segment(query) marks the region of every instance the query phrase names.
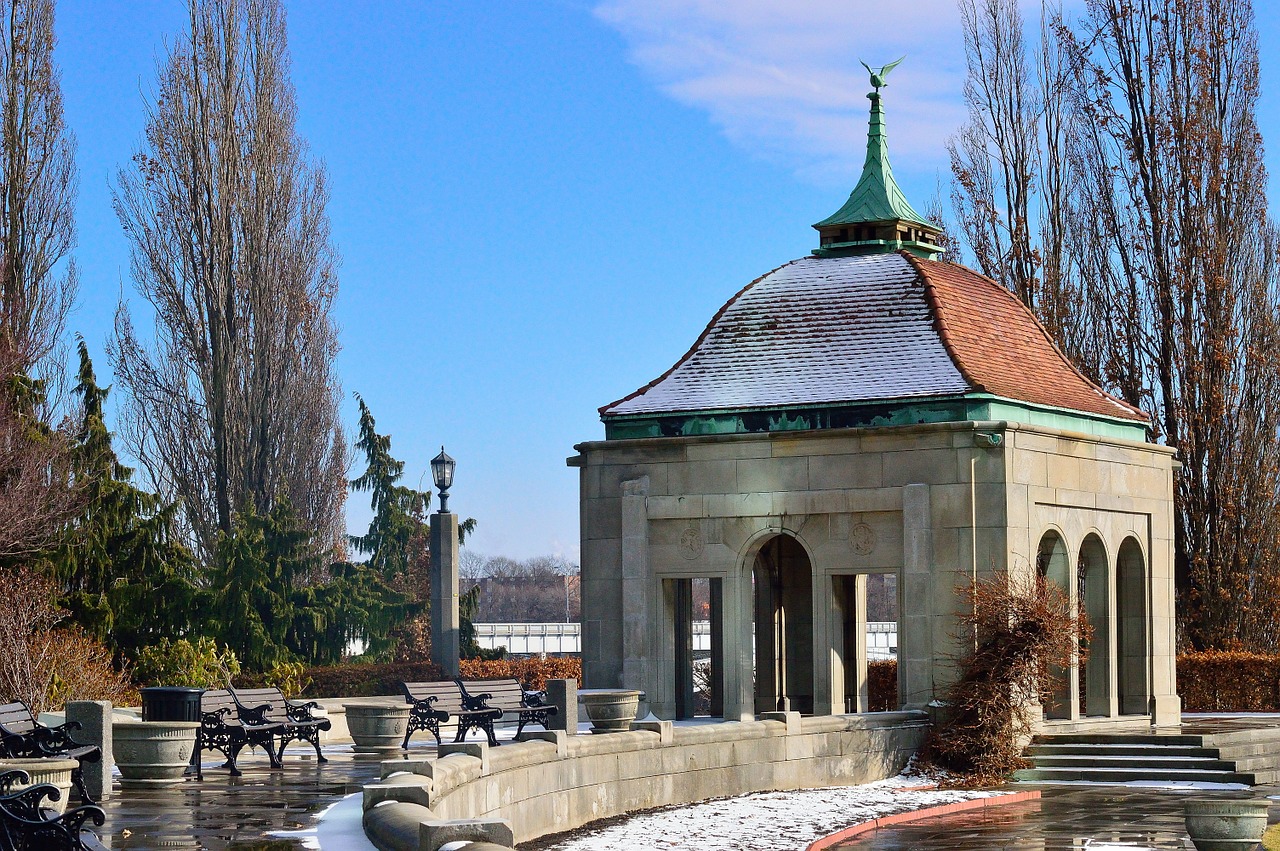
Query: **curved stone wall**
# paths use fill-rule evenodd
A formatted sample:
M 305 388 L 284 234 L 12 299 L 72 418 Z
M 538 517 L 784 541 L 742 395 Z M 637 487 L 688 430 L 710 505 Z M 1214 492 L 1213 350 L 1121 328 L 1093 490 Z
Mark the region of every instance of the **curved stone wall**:
M 631 811 L 762 791 L 859 784 L 894 776 L 922 743 L 928 720 L 920 711 L 801 718 L 797 713 L 767 713 L 761 721 L 674 726 L 669 722 L 637 723 L 631 732 L 602 735 L 567 736 L 563 731 L 527 733 L 522 741 L 492 749 L 481 743 L 442 746 L 438 759 L 385 761 L 382 782 L 364 787 L 365 833 L 382 851 L 436 851 L 442 838 L 469 838 L 446 826 L 466 820 L 507 821 L 516 844 Z

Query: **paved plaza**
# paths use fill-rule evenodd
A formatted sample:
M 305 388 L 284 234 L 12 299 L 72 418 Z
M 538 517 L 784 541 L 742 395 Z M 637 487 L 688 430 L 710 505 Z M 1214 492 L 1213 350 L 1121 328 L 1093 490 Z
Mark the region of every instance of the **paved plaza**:
M 203 782 L 190 775 L 176 786 L 154 789 L 117 789 L 104 806 L 108 820 L 97 832 L 113 851 L 165 848 L 252 851 L 287 851 L 316 847 L 316 838 L 301 832 L 314 830 L 318 814 L 379 777 L 381 758 L 354 754 L 349 744 L 335 743 L 323 749 L 330 762 L 318 766 L 307 747 L 288 750 L 283 771 L 272 771 L 261 751 L 242 755 L 243 777 L 232 778 L 216 758 L 207 760 Z M 906 851 L 910 849 L 1076 851 L 1083 849 L 1150 849 L 1187 851 L 1182 816 L 1182 803 L 1193 795 L 1280 795 L 1280 786 L 1255 787 L 1251 792 L 1172 791 L 1135 787 L 1018 784 L 1011 789 L 1041 788 L 1043 799 L 927 819 L 866 834 L 836 847 L 841 851 Z M 1183 732 L 1220 732 L 1280 723 L 1280 716 L 1190 716 L 1182 726 Z M 370 847 L 360 840 L 321 843 L 322 851 L 364 851 Z M 434 746 L 414 741 L 411 757 L 434 754 Z M 753 840 L 744 836 L 736 847 L 750 851 Z M 506 740 L 512 732 L 503 728 L 499 735 Z
M 178 785 L 154 789 L 120 788 L 104 804 L 107 820 L 97 832 L 113 851 L 166 848 L 250 851 L 280 851 L 309 847 L 302 837 L 276 836 L 272 834 L 313 829 L 317 815 L 349 794 L 360 792 L 363 784 L 379 778 L 381 758 L 353 754 L 350 745 L 337 745 L 324 748 L 328 763 L 320 765 L 302 749 L 286 751 L 285 770 L 270 770 L 267 758 L 260 751 L 241 758 L 242 777 L 232 777 L 217 759 L 205 762 L 203 782 L 189 775 Z M 416 746 L 410 751 L 415 757 L 434 752 L 434 747 Z
M 834 851 L 916 851 L 920 849 L 944 849 L 954 851 L 1110 851 L 1149 849 L 1191 851 L 1183 821 L 1183 802 L 1196 793 L 1161 791 L 1125 787 L 1065 786 L 1042 786 L 1042 799 L 939 817 L 879 830 L 835 847 Z M 1280 789 L 1258 787 L 1244 796 L 1280 794 Z M 1278 818 L 1273 810 L 1272 822 Z

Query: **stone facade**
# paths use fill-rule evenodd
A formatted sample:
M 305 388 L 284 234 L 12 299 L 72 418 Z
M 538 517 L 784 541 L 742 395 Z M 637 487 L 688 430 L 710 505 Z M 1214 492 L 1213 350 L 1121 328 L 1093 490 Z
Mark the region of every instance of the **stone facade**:
M 923 709 L 950 680 L 957 647 L 956 591 L 976 573 L 1040 571 L 1083 600 L 1095 628 L 1083 696 L 1074 676 L 1064 675 L 1061 699 L 1045 713 L 1062 724 L 1142 716 L 1162 725 L 1180 720 L 1175 686 L 1172 557 L 1172 454 L 1167 447 L 1023 423 L 969 421 L 906 426 L 668 437 L 583 443 L 569 462 L 581 475 L 583 685 L 642 689 L 659 718 L 688 715 L 689 654 L 679 638 L 688 621 L 686 579 L 712 581 L 713 699 L 726 719 L 743 720 L 783 707 L 826 716 L 867 708 L 866 657 L 855 637 L 866 618 L 866 576 L 883 573 L 896 577 L 899 618 L 899 696 L 903 708 Z

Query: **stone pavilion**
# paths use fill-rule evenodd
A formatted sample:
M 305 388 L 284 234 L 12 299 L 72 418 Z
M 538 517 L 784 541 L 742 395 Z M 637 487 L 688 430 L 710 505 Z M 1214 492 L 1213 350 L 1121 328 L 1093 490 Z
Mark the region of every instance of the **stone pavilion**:
M 778 709 L 825 715 L 868 711 L 867 607 L 891 612 L 897 622 L 898 704 L 921 709 L 942 694 L 958 654 L 957 589 L 993 570 L 1047 576 L 1083 607 L 1095 629 L 1084 670 L 1061 671 L 1059 693 L 1043 707 L 1047 731 L 1180 722 L 1180 702 L 1175 689 L 1172 545 L 1173 450 L 1149 441 L 1148 416 L 1099 388 L 1067 360 L 1028 309 L 1002 286 L 966 268 L 940 261 L 939 228 L 914 210 L 893 179 L 885 132 L 881 71 L 874 75 L 866 158 L 861 177 L 844 206 L 815 225 L 820 243 L 810 256 L 782 264 L 733 294 L 675 366 L 642 388 L 600 409 L 606 439 L 580 444 L 569 463 L 580 470 L 584 686 L 641 688 L 661 719 L 694 714 L 692 634 L 694 583 L 707 583 L 712 714 L 735 720 Z

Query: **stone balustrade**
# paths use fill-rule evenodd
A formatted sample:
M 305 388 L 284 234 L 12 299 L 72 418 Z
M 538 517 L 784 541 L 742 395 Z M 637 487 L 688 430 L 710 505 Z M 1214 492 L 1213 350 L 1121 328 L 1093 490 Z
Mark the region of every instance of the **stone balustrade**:
M 526 733 L 520 741 L 492 748 L 480 742 L 445 746 L 436 759 L 384 761 L 382 782 L 364 788 L 364 828 L 371 841 L 383 851 L 436 851 L 442 844 L 463 839 L 513 844 L 632 811 L 763 791 L 860 784 L 894 776 L 922 743 L 928 726 L 924 712 L 895 712 L 801 718 L 798 713 L 766 713 L 760 721 L 673 726 L 670 722 L 638 722 L 630 732 L 577 737 L 557 730 Z

